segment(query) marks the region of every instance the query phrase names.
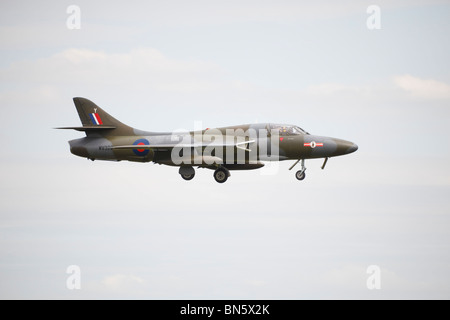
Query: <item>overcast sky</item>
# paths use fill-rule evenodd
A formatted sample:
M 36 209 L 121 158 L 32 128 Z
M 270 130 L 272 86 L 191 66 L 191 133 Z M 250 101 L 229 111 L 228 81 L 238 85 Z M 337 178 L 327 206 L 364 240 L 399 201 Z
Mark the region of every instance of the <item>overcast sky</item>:
M 405 299 L 450 298 L 450 141 L 448 130 L 450 123 L 450 1 L 209 1 L 76 1 L 1 1 L 0 10 L 0 107 L 3 115 L 0 130 L 0 290 L 1 299 L 102 299 L 115 298 L 162 299 Z M 321 160 L 307 160 L 307 179 L 296 181 L 291 161 L 254 171 L 235 171 L 225 184 L 215 183 L 212 171 L 200 168 L 192 182 L 181 179 L 176 168 L 140 163 L 90 161 L 71 155 L 67 141 L 84 136 L 81 132 L 52 130 L 59 126 L 78 126 L 80 122 L 71 98 L 78 96 L 88 98 L 128 125 L 150 131 L 192 130 L 199 122 L 205 128 L 260 122 L 293 123 L 312 133 L 355 141 L 360 149 L 351 155 L 330 159 L 325 170 L 320 170 Z M 68 290 L 66 269 L 73 264 L 81 269 L 81 289 Z M 381 289 L 369 290 L 367 268 L 373 264 L 380 269 Z M 373 14 L 366 11 L 371 4 L 380 8 L 380 29 L 369 30 L 367 22 Z M 80 29 L 69 29 L 71 14 L 66 11 L 71 4 L 80 8 Z

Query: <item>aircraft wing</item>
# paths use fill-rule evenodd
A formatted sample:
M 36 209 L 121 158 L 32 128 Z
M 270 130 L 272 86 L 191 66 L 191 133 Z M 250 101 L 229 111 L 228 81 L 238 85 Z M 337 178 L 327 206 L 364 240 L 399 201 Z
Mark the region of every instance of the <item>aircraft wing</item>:
M 180 143 L 157 144 L 143 145 L 131 145 L 113 146 L 110 148 L 118 150 L 123 149 L 121 150 L 132 149 L 145 149 L 143 150 L 152 149 L 156 150 L 161 149 L 171 149 L 176 147 L 179 148 L 199 148 L 210 147 L 214 148 L 227 147 L 233 147 L 244 150 L 250 152 L 250 144 L 255 143 L 255 140 L 246 141 L 235 143 L 221 143 L 209 142 L 211 143 L 203 142 L 198 142 L 190 144 Z

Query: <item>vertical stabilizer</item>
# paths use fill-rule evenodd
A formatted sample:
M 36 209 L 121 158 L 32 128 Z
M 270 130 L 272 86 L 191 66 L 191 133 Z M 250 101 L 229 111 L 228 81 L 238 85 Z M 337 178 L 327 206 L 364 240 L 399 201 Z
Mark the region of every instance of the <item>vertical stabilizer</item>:
M 83 127 L 78 129 L 84 131 L 85 131 L 87 135 L 92 132 L 100 133 L 103 135 L 134 135 L 134 131 L 133 128 L 126 125 L 121 122 L 113 117 L 101 108 L 91 101 L 85 98 L 75 97 L 73 100 L 75 105 Z

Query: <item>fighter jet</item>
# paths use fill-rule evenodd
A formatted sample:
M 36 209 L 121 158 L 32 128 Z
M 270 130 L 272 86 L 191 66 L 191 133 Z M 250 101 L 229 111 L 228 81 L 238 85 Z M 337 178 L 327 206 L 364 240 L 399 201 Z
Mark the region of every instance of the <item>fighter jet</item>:
M 72 154 L 92 160 L 101 160 L 147 162 L 179 167 L 179 173 L 184 180 L 192 180 L 195 175 L 195 168 L 206 168 L 214 170 L 214 178 L 219 183 L 224 183 L 230 176 L 230 170 L 249 170 L 263 167 L 265 161 L 275 161 L 296 160 L 288 170 L 292 170 L 300 161 L 301 169 L 294 174 L 298 180 L 303 180 L 306 175 L 305 159 L 325 158 L 321 169 L 324 169 L 329 158 L 349 154 L 357 150 L 358 146 L 352 142 L 340 139 L 310 134 L 296 125 L 266 123 L 250 124 L 218 128 L 208 128 L 194 131 L 152 132 L 144 131 L 133 128 L 120 122 L 90 100 L 76 96 L 73 100 L 83 126 L 61 127 L 55 129 L 72 129 L 85 132 L 86 137 L 69 141 L 70 149 Z

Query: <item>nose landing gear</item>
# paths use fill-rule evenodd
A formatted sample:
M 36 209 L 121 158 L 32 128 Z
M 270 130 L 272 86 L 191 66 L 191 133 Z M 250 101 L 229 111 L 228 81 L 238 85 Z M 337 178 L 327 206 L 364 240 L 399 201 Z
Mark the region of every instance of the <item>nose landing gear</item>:
M 300 161 L 301 160 L 301 170 L 298 170 L 295 175 L 295 177 L 299 180 L 304 180 L 306 176 L 305 172 L 306 170 L 305 163 L 305 159 L 298 159 L 289 169 L 290 170 L 296 166 Z M 328 158 L 327 156 L 324 160 L 324 162 L 321 168 L 323 170 L 327 164 Z
M 295 177 L 299 180 L 304 180 L 306 176 L 305 172 L 302 170 L 298 170 L 295 175 Z
M 295 177 L 299 180 L 304 180 L 306 176 L 305 170 L 306 171 L 305 163 L 305 159 L 298 159 L 289 169 L 290 170 L 296 166 L 300 160 L 301 160 L 301 170 L 299 170 L 295 173 Z

